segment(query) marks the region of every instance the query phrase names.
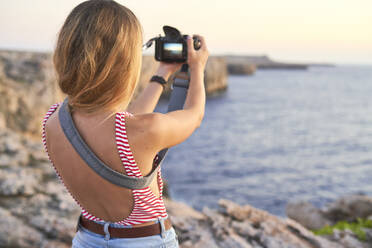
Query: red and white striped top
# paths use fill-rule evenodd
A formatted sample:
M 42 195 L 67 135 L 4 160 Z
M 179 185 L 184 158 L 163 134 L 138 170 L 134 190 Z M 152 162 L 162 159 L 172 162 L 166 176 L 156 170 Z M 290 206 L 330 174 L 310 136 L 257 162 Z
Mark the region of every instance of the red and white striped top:
M 142 189 L 132 189 L 132 191 L 134 202 L 134 206 L 132 211 L 128 217 L 113 223 L 126 226 L 131 225 L 140 224 L 155 220 L 158 218 L 164 218 L 168 217 L 164 204 L 162 196 L 163 186 L 161 175 L 161 168 L 159 168 L 157 177 L 159 186 L 160 196 L 158 197 L 153 193 L 149 186 Z M 117 149 L 126 172 L 128 176 L 139 178 L 143 177 L 136 163 L 130 148 L 126 134 L 125 121 L 125 116 L 131 116 L 132 114 L 128 112 L 118 112 L 115 116 L 115 133 Z M 75 201 L 81 208 L 81 214 L 86 218 L 98 222 L 105 222 L 105 220 L 99 218 L 86 211 L 75 198 L 68 189 L 64 183 L 62 178 L 51 160 L 46 146 L 45 125 L 48 119 L 55 111 L 61 103 L 56 103 L 50 107 L 43 120 L 43 125 L 42 139 L 44 146 L 44 148 L 53 167 L 58 177 L 67 190 Z

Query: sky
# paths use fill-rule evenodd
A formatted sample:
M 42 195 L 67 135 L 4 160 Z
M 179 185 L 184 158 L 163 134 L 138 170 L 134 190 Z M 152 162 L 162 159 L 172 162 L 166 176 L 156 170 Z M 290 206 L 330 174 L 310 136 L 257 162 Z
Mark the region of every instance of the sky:
M 266 54 L 277 60 L 289 62 L 325 62 L 345 64 L 372 64 L 372 0 L 222 0 L 189 0 L 185 1 L 169 0 L 116 0 L 134 12 L 141 22 L 144 32 L 144 41 L 162 33 L 162 25 L 168 25 L 176 27 L 184 34 L 199 34 L 205 37 L 209 51 L 211 55 L 233 54 L 240 55 L 261 55 Z M 74 7 L 84 1 L 78 0 L 0 0 L 0 49 L 10 49 L 52 52 L 56 41 L 57 34 L 68 14 Z

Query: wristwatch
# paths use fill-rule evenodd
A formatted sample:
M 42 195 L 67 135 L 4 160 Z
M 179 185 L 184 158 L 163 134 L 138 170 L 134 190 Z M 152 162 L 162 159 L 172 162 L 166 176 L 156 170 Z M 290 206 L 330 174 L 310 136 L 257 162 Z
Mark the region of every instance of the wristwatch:
M 162 76 L 155 75 L 151 77 L 150 82 L 155 82 L 160 83 L 163 87 L 164 88 L 166 87 L 164 86 L 168 83 L 167 82 Z

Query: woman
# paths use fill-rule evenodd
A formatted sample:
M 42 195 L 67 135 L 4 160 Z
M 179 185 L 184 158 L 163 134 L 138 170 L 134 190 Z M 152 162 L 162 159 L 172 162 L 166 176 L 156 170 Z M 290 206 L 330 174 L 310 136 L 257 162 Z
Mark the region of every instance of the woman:
M 203 119 L 205 103 L 204 70 L 208 56 L 208 52 L 204 38 L 199 36 L 202 49 L 195 51 L 191 39 L 187 39 L 190 76 L 190 85 L 183 109 L 163 114 L 153 112 L 164 86 L 157 82 L 150 82 L 135 100 L 130 102 L 139 77 L 142 55 L 142 28 L 136 17 L 130 10 L 114 1 L 100 0 L 90 0 L 77 5 L 68 16 L 60 31 L 53 58 L 60 89 L 68 96 L 68 107 L 77 130 L 92 152 L 111 169 L 131 177 L 140 178 L 149 174 L 153 169 L 153 160 L 160 150 L 171 147 L 184 141 L 199 127 Z M 78 230 L 73 240 L 73 247 L 178 247 L 177 235 L 170 223 L 162 198 L 162 186 L 161 171 L 159 170 L 149 186 L 141 189 L 129 189 L 121 187 L 107 181 L 90 168 L 78 154 L 61 129 L 59 115 L 61 103 L 56 103 L 50 108 L 43 121 L 43 141 L 50 160 L 59 178 L 81 208 L 81 214 L 78 224 Z M 156 75 L 168 79 L 171 74 L 180 69 L 181 64 L 160 63 Z

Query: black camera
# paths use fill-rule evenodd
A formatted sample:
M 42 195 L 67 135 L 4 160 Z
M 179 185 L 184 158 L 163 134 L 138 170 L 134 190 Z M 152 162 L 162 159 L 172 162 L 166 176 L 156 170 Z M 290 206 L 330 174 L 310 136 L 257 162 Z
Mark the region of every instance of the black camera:
M 175 28 L 168 26 L 163 26 L 163 30 L 165 34 L 165 37 L 160 36 L 149 40 L 145 45 L 149 48 L 155 39 L 155 58 L 157 61 L 170 62 L 187 62 L 187 35 L 183 35 Z M 193 37 L 193 43 L 195 50 L 200 49 L 201 45 L 200 41 L 197 37 Z

